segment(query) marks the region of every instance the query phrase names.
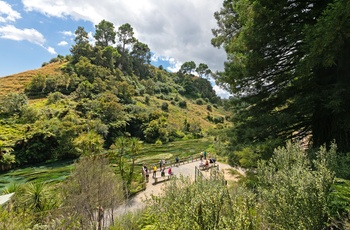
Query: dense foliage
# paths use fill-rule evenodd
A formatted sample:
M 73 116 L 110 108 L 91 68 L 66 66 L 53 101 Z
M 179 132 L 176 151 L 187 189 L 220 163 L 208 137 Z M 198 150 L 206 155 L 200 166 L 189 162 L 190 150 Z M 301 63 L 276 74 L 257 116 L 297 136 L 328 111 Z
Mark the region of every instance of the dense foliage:
M 349 101 L 350 83 L 349 79 L 350 53 L 350 2 L 345 0 L 309 1 L 299 0 L 295 1 L 265 0 L 252 1 L 248 0 L 225 0 L 222 9 L 214 15 L 218 23 L 218 28 L 213 29 L 214 37 L 212 44 L 218 47 L 222 46 L 226 49 L 228 59 L 225 65 L 225 71 L 219 74 L 217 79 L 234 94 L 234 127 L 232 131 L 231 149 L 241 150 L 247 147 L 261 158 L 269 158 L 273 148 L 283 144 L 285 140 L 296 139 L 311 143 L 314 148 L 325 144 L 329 145 L 334 139 L 340 151 L 345 152 L 350 150 L 349 137 L 350 132 Z
M 103 20 L 96 26 L 94 45 L 89 40 L 88 34 L 83 27 L 78 27 L 75 33 L 75 44 L 70 48 L 71 54 L 65 57 L 60 55 L 56 58 L 50 61 L 50 65 L 56 64 L 60 71 L 53 75 L 36 74 L 26 86 L 24 93 L 12 93 L 0 98 L 0 140 L 7 149 L 11 148 L 11 152 L 5 152 L 5 147 L 1 152 L 0 164 L 3 169 L 7 169 L 9 165 L 21 165 L 45 162 L 51 160 L 76 158 L 81 155 L 93 152 L 102 152 L 108 150 L 118 137 L 125 136 L 131 136 L 149 143 L 159 142 L 163 143 L 183 138 L 203 137 L 208 128 L 216 128 L 215 122 L 207 119 L 205 106 L 214 106 L 218 108 L 222 103 L 221 99 L 216 95 L 209 81 L 203 77 L 209 76 L 211 72 L 206 64 L 201 63 L 197 71 L 202 77 L 195 76 L 192 71 L 180 71 L 176 73 L 170 73 L 162 68 L 157 68 L 150 65 L 151 52 L 149 46 L 135 39 L 133 29 L 129 24 L 125 24 L 115 29 L 113 23 Z M 196 111 L 200 106 L 191 106 L 197 98 L 205 102 L 201 104 L 203 112 Z M 224 117 L 225 109 L 209 111 Z M 207 125 L 199 124 L 197 118 L 200 114 Z M 7 157 L 10 153 L 15 157 L 15 162 Z M 194 69 L 196 64 L 192 61 Z
M 0 226 L 9 229 L 100 229 L 105 225 L 121 229 L 347 229 L 350 223 L 349 156 L 349 96 L 350 3 L 345 0 L 312 1 L 242 0 L 225 0 L 222 9 L 214 15 L 218 22 L 212 42 L 215 47 L 223 46 L 228 55 L 224 73 L 213 74 L 204 63 L 185 62 L 177 73 L 169 73 L 161 66 L 157 68 L 150 65 L 150 47 L 135 38 L 132 26 L 126 23 L 116 30 L 112 23 L 104 20 L 97 24 L 94 45 L 89 40 L 88 34 L 82 26 L 76 30 L 75 44 L 71 48 L 71 54 L 65 57 L 59 56 L 46 65 L 59 63 L 61 72 L 56 75 L 39 74 L 33 77 L 23 93 L 11 93 L 0 99 L 0 167 L 5 171 L 11 166 L 46 162 L 61 159 L 78 159 L 71 174 L 63 184 L 30 183 L 9 187 L 4 192 L 17 192 L 5 210 L 0 209 Z M 202 137 L 207 134 L 214 135 L 213 153 L 229 153 L 229 163 L 252 168 L 238 184 L 227 186 L 223 178 L 192 182 L 187 178 L 173 178 L 165 188 L 163 196 L 150 198 L 144 210 L 116 217 L 115 210 L 143 181 L 144 177 L 135 175 L 137 160 L 141 148 L 140 141 L 160 144 L 176 140 Z M 234 97 L 224 103 L 214 93 L 207 76 L 215 76 L 220 84 L 232 92 Z M 225 131 L 226 121 L 231 119 L 221 106 L 234 110 L 232 130 Z M 305 145 L 290 143 L 291 139 L 303 141 L 317 148 L 305 150 Z M 192 75 L 196 71 L 200 77 Z
M 164 190 L 164 197 L 151 197 L 147 207 L 142 213 L 130 214 L 118 219 L 115 225 L 123 229 L 326 229 L 330 226 L 334 229 L 345 229 L 349 222 L 347 216 L 349 211 L 344 211 L 350 204 L 341 207 L 338 202 L 338 214 L 331 210 L 337 206 L 335 203 L 347 198 L 334 190 L 334 173 L 330 170 L 335 152 L 334 145 L 329 152 L 323 147 L 317 152 L 315 160 L 310 160 L 307 152 L 303 150 L 301 144 L 292 144 L 288 142 L 285 147 L 276 149 L 269 161 L 260 161 L 256 171 L 255 187 L 250 187 L 245 181 L 228 188 L 221 179 L 207 180 L 199 180 L 194 183 L 185 178 L 178 178 L 170 182 Z M 134 219 L 133 224 L 122 218 L 129 220 Z

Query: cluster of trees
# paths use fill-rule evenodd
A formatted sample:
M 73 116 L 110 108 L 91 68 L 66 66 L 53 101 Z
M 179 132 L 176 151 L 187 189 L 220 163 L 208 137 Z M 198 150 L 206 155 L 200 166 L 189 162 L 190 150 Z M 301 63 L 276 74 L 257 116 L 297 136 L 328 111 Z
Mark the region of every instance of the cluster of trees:
M 102 143 L 101 147 L 104 151 L 108 150 L 119 136 L 131 136 L 149 143 L 172 141 L 186 136 L 190 138 L 204 136 L 199 123 L 186 121 L 173 124 L 168 121 L 170 105 L 179 107 L 184 110 L 188 110 L 187 101 L 201 99 L 203 103 L 217 108 L 222 102 L 213 89 L 210 82 L 203 76 L 211 72 L 206 64 L 201 63 L 196 70 L 202 77 L 192 76 L 192 71 L 186 72 L 170 73 L 161 68 L 157 68 L 150 65 L 151 54 L 148 45 L 137 40 L 134 36 L 133 28 L 128 24 L 121 25 L 117 30 L 111 22 L 104 20 L 95 26 L 94 43 L 89 40 L 88 34 L 83 27 L 78 27 L 75 33 L 75 44 L 70 48 L 71 54 L 64 57 L 60 54 L 49 63 L 59 62 L 61 72 L 54 75 L 37 74 L 26 86 L 24 93 L 13 93 L 0 98 L 0 113 L 3 124 L 12 128 L 1 132 L 17 134 L 0 137 L 12 151 L 15 157 L 16 165 L 20 165 L 45 162 L 49 160 L 78 158 L 84 151 L 79 151 L 79 142 L 89 139 L 100 139 Z M 46 98 L 45 104 L 37 105 L 29 105 L 29 99 Z M 2 159 L 3 165 L 13 165 L 13 161 Z M 214 120 L 208 120 L 215 126 Z
M 215 14 L 218 26 L 213 32 L 212 44 L 217 47 L 223 47 L 227 53 L 228 59 L 225 65 L 225 71 L 217 75 L 217 80 L 233 94 L 234 126 L 231 133 L 230 146 L 230 151 L 241 151 L 247 147 L 252 154 L 256 154 L 260 158 L 268 159 L 271 155 L 271 150 L 290 139 L 301 140 L 310 143 L 310 147 L 317 147 L 324 144 L 330 145 L 332 141 L 336 142 L 340 151 L 345 152 L 350 151 L 349 135 L 350 131 L 350 105 L 349 101 L 350 83 L 349 79 L 350 53 L 350 2 L 345 0 L 307 1 L 302 0 L 290 1 L 267 1 L 225 0 L 222 9 Z M 236 155 L 238 161 L 242 158 Z

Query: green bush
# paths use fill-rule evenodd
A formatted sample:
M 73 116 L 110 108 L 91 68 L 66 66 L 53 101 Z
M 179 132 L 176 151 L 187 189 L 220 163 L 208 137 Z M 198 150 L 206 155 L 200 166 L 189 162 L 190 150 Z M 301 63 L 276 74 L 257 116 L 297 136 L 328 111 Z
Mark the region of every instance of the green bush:
M 38 119 L 39 113 L 36 109 L 27 105 L 22 107 L 21 118 L 22 122 L 29 123 L 33 123 Z
M 198 105 L 203 105 L 204 103 L 204 101 L 200 98 L 198 99 L 194 102 Z
M 161 140 L 159 139 L 157 139 L 155 143 L 157 145 L 162 145 L 163 144 Z
M 147 96 L 145 96 L 145 104 L 149 105 L 150 103 L 150 98 L 147 94 Z
M 178 104 L 180 108 L 187 108 L 187 102 L 185 101 L 180 101 Z
M 47 100 L 47 104 L 53 104 L 62 99 L 65 97 L 62 93 L 58 92 L 53 92 L 55 93 L 50 93 L 48 96 Z
M 168 111 L 169 107 L 168 109 L 169 106 L 167 102 L 163 102 L 161 106 L 161 109 L 164 111 L 168 112 Z
M 218 117 L 214 117 L 213 119 L 213 122 L 216 124 L 220 123 L 224 123 L 224 117 L 220 117 L 222 116 Z
M 345 179 L 350 180 L 350 169 L 349 171 L 350 163 L 350 153 L 343 154 L 339 153 L 341 154 L 337 154 L 336 159 L 336 163 L 334 169 L 336 173 L 337 177 Z
M 212 106 L 211 105 L 207 105 L 207 110 L 211 112 L 212 112 Z
M 28 104 L 28 100 L 27 96 L 23 93 L 10 93 L 0 99 L 0 112 L 3 112 L 11 115 L 14 114 L 19 114 L 21 113 L 23 108 Z
M 293 144 L 289 142 L 285 147 L 281 147 L 276 149 L 272 158 L 267 162 L 263 161 L 259 162 L 257 171 L 259 184 L 257 189 L 262 205 L 259 211 L 264 219 L 267 229 L 324 229 L 326 224 L 329 220 L 330 214 L 328 197 L 331 191 L 331 186 L 334 182 L 334 174 L 327 168 L 329 155 L 334 151 L 327 151 L 322 147 L 319 151 L 315 160 L 311 163 L 301 145 L 297 144 Z
M 346 216 L 350 214 L 350 180 L 336 179 L 335 183 L 332 186 L 331 192 L 329 196 L 330 203 L 329 206 L 331 212 L 332 218 L 334 223 L 339 223 L 343 219 L 347 218 L 348 217 Z M 345 227 L 342 229 L 346 229 Z

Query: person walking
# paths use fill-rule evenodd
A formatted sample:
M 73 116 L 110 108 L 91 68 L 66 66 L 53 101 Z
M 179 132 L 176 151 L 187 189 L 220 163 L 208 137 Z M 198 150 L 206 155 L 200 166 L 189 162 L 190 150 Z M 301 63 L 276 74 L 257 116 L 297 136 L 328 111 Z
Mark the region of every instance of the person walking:
M 172 168 L 170 166 L 168 169 L 168 174 L 169 176 L 173 175 Z
M 149 171 L 146 167 L 145 171 L 146 177 L 146 181 L 148 184 L 149 180 Z
M 153 178 L 157 178 L 156 177 L 157 168 L 155 164 L 153 167 Z
M 160 170 L 164 169 L 165 171 L 165 159 L 163 159 L 162 162 L 162 166 Z

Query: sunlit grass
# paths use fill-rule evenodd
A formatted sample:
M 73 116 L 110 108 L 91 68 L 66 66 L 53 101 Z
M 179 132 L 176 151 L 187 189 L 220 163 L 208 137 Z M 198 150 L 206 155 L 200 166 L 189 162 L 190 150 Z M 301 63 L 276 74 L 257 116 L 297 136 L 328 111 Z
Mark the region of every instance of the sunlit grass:
M 55 63 L 52 63 L 41 68 L 33 70 L 29 70 L 24 72 L 18 73 L 4 77 L 0 76 L 0 96 L 7 95 L 5 94 L 12 93 L 16 93 L 23 92 L 25 88 L 26 84 L 28 84 L 34 76 L 39 74 L 46 75 L 54 75 L 61 72 L 60 71 L 59 69 L 62 64 L 58 62 Z

